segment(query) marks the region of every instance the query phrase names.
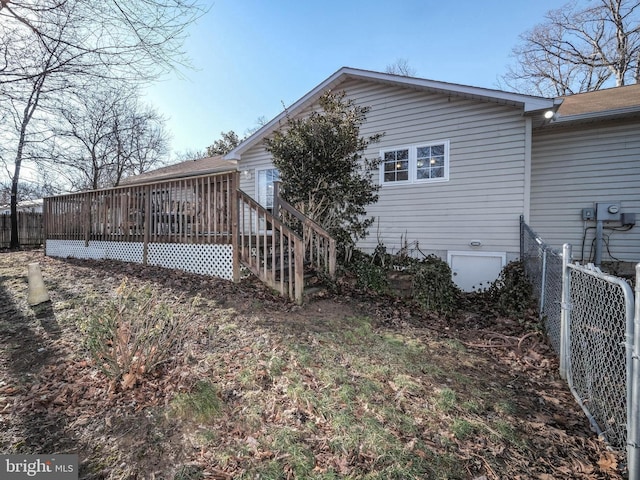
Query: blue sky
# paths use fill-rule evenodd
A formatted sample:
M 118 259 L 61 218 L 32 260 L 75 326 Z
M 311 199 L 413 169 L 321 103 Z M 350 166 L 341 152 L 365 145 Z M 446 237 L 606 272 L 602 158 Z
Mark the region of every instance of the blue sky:
M 172 151 L 203 150 L 221 136 L 219 132 L 233 130 L 242 137 L 247 129 L 255 127 L 259 117 L 272 118 L 282 111 L 283 104 L 290 105 L 343 66 L 381 71 L 399 59 L 405 59 L 418 76 L 436 80 L 497 89 L 499 80 L 513 61 L 510 55 L 520 34 L 540 23 L 548 10 L 559 8 L 566 2 L 558 0 L 457 0 L 443 1 L 421 0 L 369 1 L 361 0 L 216 0 L 207 14 L 191 27 L 185 47 L 195 70 L 182 70 L 182 75 L 171 74 L 147 90 L 147 100 L 168 118 L 167 127 L 172 134 Z

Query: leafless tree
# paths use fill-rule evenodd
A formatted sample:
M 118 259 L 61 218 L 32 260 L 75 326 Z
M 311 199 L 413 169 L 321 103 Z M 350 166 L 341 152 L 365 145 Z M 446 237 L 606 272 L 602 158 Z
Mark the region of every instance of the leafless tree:
M 0 160 L 7 166 L 12 165 L 11 179 L 12 249 L 19 246 L 17 219 L 18 186 L 23 162 L 46 157 L 41 151 L 51 137 L 51 131 L 45 127 L 52 124 L 53 106 L 58 105 L 65 95 L 72 95 L 98 83 L 123 82 L 138 84 L 151 81 L 164 72 L 186 62 L 182 47 L 187 27 L 205 12 L 196 0 L 0 0 L 0 111 L 0 117 L 11 118 L 16 132 L 0 132 Z
M 410 66 L 408 60 L 400 58 L 391 64 L 386 67 L 385 72 L 387 73 L 404 76 L 411 77 L 416 75 L 416 70 Z
M 137 81 L 152 80 L 162 73 L 187 62 L 182 48 L 187 32 L 187 28 L 206 11 L 197 0 L 0 0 L 0 23 L 3 31 L 19 32 L 21 38 L 4 44 L 4 65 L 0 66 L 0 83 L 17 82 L 45 73 L 49 74 L 61 72 L 68 73 L 70 66 L 78 67 L 83 74 L 92 69 L 92 75 L 96 74 L 95 67 L 103 67 L 101 74 L 106 78 L 126 78 Z M 29 54 L 25 58 L 34 60 L 28 69 L 12 69 L 12 57 L 25 52 L 21 44 L 24 37 L 34 40 L 45 49 L 64 46 L 65 54 L 59 56 L 45 67 Z M 65 30 L 64 35 L 60 35 L 61 28 Z
M 246 129 L 242 141 L 255 133 L 259 130 L 269 122 L 269 119 L 265 116 L 259 116 L 256 120 L 254 125 L 253 126 Z
M 189 160 L 195 160 L 205 158 L 208 156 L 207 152 L 202 150 L 192 149 L 188 149 L 176 152 L 170 162 L 171 163 L 177 163 Z
M 24 181 L 19 184 L 21 201 L 28 200 L 36 200 L 44 197 L 59 194 L 60 192 L 56 185 L 52 184 L 45 178 L 39 177 L 33 181 Z M 8 205 L 10 201 L 11 191 L 12 186 L 10 181 L 5 181 L 0 184 L 0 204 L 4 205 Z
M 100 91 L 93 91 L 80 95 L 74 102 L 68 101 L 59 107 L 64 123 L 54 129 L 58 145 L 57 162 L 64 167 L 73 189 L 94 189 L 118 185 L 124 177 L 141 173 L 161 164 L 168 153 L 168 136 L 164 128 L 164 119 L 152 107 L 141 105 L 136 91 L 128 91 L 121 89 L 106 88 Z
M 545 21 L 521 36 L 521 43 L 512 50 L 516 62 L 502 78 L 509 87 L 519 92 L 550 96 L 559 96 L 640 82 L 640 2 L 636 0 L 596 0 L 586 5 L 574 2 L 566 5 L 560 9 L 549 11 L 545 16 Z

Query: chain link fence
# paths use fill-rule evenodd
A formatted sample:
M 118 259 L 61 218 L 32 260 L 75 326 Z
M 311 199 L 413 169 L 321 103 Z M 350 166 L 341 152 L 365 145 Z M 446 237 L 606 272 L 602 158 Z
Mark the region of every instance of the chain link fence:
M 521 233 L 521 260 L 524 264 L 525 271 L 532 285 L 534 295 L 539 301 L 539 315 L 544 324 L 549 341 L 556 354 L 560 355 L 561 335 L 561 307 L 562 285 L 562 253 L 549 246 L 525 223 L 521 217 L 520 225 Z
M 627 389 L 631 375 L 631 345 L 627 343 L 627 335 L 633 336 L 633 296 L 630 286 L 622 279 L 610 276 L 584 266 L 567 264 L 570 289 L 567 295 L 569 311 L 569 342 L 567 372 L 567 380 L 578 401 L 592 417 L 601 433 L 612 447 L 623 450 L 626 445 L 627 429 L 627 399 Z
M 571 263 L 571 245 L 565 245 L 562 252 L 552 249 L 526 225 L 521 217 L 521 258 L 535 294 L 540 301 L 539 309 L 550 342 L 560 358 L 560 372 L 566 379 L 573 394 L 596 430 L 615 450 L 627 450 L 629 478 L 640 478 L 640 420 L 638 400 L 640 369 L 637 365 L 640 346 L 634 343 L 635 324 L 640 321 L 634 310 L 634 297 L 630 285 L 623 279 L 605 274 L 593 266 L 584 266 Z M 640 278 L 640 265 L 637 269 Z

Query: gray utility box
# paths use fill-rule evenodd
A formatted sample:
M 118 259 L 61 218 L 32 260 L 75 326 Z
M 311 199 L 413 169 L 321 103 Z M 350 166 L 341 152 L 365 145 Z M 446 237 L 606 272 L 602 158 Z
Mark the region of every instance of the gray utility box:
M 621 209 L 620 202 L 611 201 L 611 202 L 596 203 L 596 221 L 620 221 L 621 215 Z
M 622 225 L 627 226 L 634 226 L 636 223 L 636 214 L 634 213 L 622 213 L 621 216 L 621 221 Z
M 587 221 L 594 221 L 595 219 L 595 209 L 593 208 L 583 208 L 582 211 L 582 220 Z

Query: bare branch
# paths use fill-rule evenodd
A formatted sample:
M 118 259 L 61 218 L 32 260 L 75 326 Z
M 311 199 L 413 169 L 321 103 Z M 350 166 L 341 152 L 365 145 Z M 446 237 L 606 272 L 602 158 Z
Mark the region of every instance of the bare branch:
M 580 10 L 575 3 L 567 5 L 561 9 L 549 11 L 545 16 L 545 21 L 521 36 L 521 44 L 515 47 L 512 52 L 516 62 L 503 77 L 504 82 L 514 90 L 543 95 L 564 95 L 603 88 L 612 84 L 621 85 L 638 81 L 640 54 L 640 2 L 636 0 L 601 0 Z
M 182 49 L 188 27 L 207 11 L 197 0 L 0 0 L 0 118 L 15 128 L 0 131 L 2 162 L 8 166 L 12 156 L 13 170 L 11 174 L 12 247 L 18 247 L 16 210 L 23 161 L 39 163 L 46 159 L 54 160 L 53 152 L 60 148 L 54 138 L 82 146 L 83 156 L 68 162 L 79 166 L 79 160 L 87 159 L 89 184 L 94 187 L 104 182 L 118 183 L 125 174 L 139 171 L 162 159 L 167 147 L 166 135 L 163 131 L 162 120 L 154 111 L 143 109 L 130 99 L 117 107 L 124 110 L 103 112 L 107 119 L 114 119 L 115 123 L 108 124 L 108 135 L 101 137 L 102 127 L 91 123 L 91 117 L 70 117 L 70 107 L 78 96 L 99 85 L 127 85 L 131 87 L 151 81 L 166 71 L 189 64 Z M 68 132 L 55 137 L 53 126 L 62 123 L 74 125 Z M 106 175 L 100 174 L 106 160 Z M 58 153 L 70 153 L 63 149 Z

